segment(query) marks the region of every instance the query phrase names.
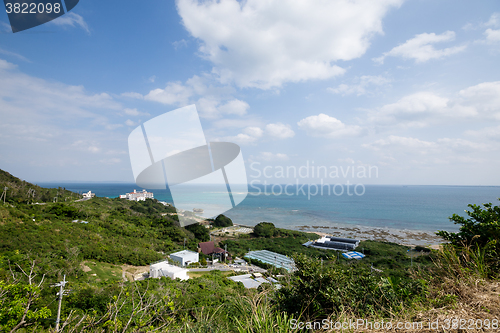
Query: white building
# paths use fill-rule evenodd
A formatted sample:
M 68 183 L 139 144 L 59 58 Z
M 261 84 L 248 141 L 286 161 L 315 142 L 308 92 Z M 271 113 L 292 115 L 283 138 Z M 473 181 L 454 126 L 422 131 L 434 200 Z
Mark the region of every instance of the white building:
M 167 260 L 158 263 L 150 265 L 150 278 L 159 278 L 163 276 L 168 277 L 174 279 L 178 278 L 182 280 L 186 280 L 190 278 L 187 274 L 188 270 L 183 268 L 168 264 Z
M 175 261 L 179 263 L 183 266 L 189 265 L 190 263 L 194 263 L 199 261 L 199 253 L 187 250 L 183 250 L 172 254 L 170 254 L 170 258 Z
M 90 198 L 95 197 L 95 193 L 93 193 L 90 191 L 87 192 L 82 194 L 83 198 Z
M 144 188 L 143 190 L 138 192 L 134 189 L 134 191 L 120 196 L 121 199 L 127 199 L 133 201 L 144 201 L 148 198 L 153 199 L 154 196 L 152 192 L 147 192 Z

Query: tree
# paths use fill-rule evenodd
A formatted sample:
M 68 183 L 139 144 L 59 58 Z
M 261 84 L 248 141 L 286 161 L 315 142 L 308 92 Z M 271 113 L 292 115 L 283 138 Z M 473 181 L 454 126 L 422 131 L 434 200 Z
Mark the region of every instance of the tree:
M 278 232 L 273 223 L 267 222 L 261 222 L 255 226 L 254 229 L 253 233 L 258 237 L 266 237 L 268 238 L 273 236 L 277 234 Z
M 51 317 L 51 311 L 45 306 L 39 304 L 40 297 L 45 275 L 44 274 L 38 283 L 35 282 L 36 273 L 35 272 L 35 260 L 29 262 L 29 267 L 23 268 L 17 264 L 15 265 L 23 274 L 17 274 L 11 270 L 13 280 L 11 284 L 4 281 L 0 281 L 0 331 L 14 332 L 22 328 L 39 324 L 41 320 Z
M 484 205 L 484 210 L 481 206 L 473 204 L 469 204 L 468 207 L 472 208 L 472 211 L 465 211 L 470 218 L 467 218 L 454 214 L 449 219 L 456 224 L 461 224 L 460 231 L 457 233 L 453 233 L 445 231 L 438 231 L 436 234 L 451 242 L 454 246 L 484 246 L 491 242 L 498 242 L 500 239 L 500 226 L 499 222 L 500 218 L 500 207 L 496 206 L 492 206 L 491 202 Z
M 190 231 L 194 234 L 195 238 L 204 242 L 210 240 L 210 236 L 208 230 L 203 226 L 198 223 L 194 224 L 192 224 L 185 227 L 188 231 Z
M 485 203 L 483 209 L 480 205 L 470 204 L 467 206 L 473 209 L 466 212 L 469 217 L 467 218 L 454 214 L 449 219 L 455 223 L 461 225 L 459 233 L 455 233 L 444 231 L 438 231 L 436 234 L 448 241 L 455 247 L 459 249 L 467 248 L 474 250 L 481 249 L 485 250 L 485 256 L 490 266 L 500 266 L 498 259 L 500 252 L 500 207 L 491 205 L 493 203 Z
M 216 227 L 224 227 L 233 226 L 233 223 L 231 219 L 221 214 L 222 215 L 217 216 L 217 217 L 214 221 L 213 225 Z

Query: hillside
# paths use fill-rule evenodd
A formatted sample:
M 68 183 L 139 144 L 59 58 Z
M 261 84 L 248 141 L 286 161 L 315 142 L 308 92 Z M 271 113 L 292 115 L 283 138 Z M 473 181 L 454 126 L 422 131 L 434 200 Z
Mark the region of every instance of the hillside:
M 141 202 L 96 197 L 85 201 L 71 201 L 72 193 L 63 189 L 42 189 L 2 172 L 2 183 L 12 187 L 12 197 L 0 205 L 0 332 L 54 332 L 58 302 L 54 296 L 57 288 L 49 287 L 66 277 L 68 295 L 62 300 L 62 332 L 77 332 L 298 332 L 303 331 L 295 320 L 311 323 L 355 321 L 361 318 L 369 322 L 420 322 L 423 326 L 404 330 L 408 332 L 435 332 L 428 325 L 440 320 L 442 331 L 460 331 L 444 329 L 453 320 L 479 321 L 488 329 L 497 329 L 500 316 L 498 242 L 498 220 L 500 208 L 486 204 L 484 209 L 475 205 L 470 219 L 462 221 L 472 242 L 464 246 L 446 245 L 440 252 L 427 250 L 409 256 L 407 247 L 391 243 L 368 241 L 361 243 L 367 258 L 357 261 L 348 261 L 331 252 L 305 248 L 301 244 L 316 235 L 276 228 L 274 232 L 263 237 L 253 234 L 224 240 L 233 254 L 242 255 L 246 250 L 266 249 L 293 256 L 298 269 L 278 277 L 281 288 L 276 290 L 264 282 L 259 289 L 245 289 L 242 284 L 231 281 L 220 271 L 199 272 L 198 276 L 185 281 L 163 278 L 132 282 L 122 279 L 126 265 L 145 266 L 165 257 L 165 253 L 182 248 L 185 238 L 187 247 L 194 250 L 198 242 L 207 240 L 207 229 L 198 225 L 180 228 L 172 208 L 152 199 Z M 22 193 L 27 187 L 50 195 L 54 191 L 64 194 L 66 201 L 34 204 L 23 199 Z M 492 237 L 486 248 L 476 242 L 478 232 Z M 376 332 L 380 330 L 363 327 L 351 331 Z M 446 235 L 450 238 L 464 239 L 463 233 Z M 309 331 L 327 332 L 314 324 Z
M 0 193 L 3 193 L 5 187 L 7 187 L 6 196 L 6 202 L 13 203 L 21 203 L 34 202 L 43 203 L 56 201 L 56 197 L 58 202 L 72 200 L 80 198 L 78 194 L 67 190 L 63 188 L 44 188 L 34 184 L 29 183 L 14 176 L 7 172 L 0 169 Z
M 164 258 L 164 253 L 177 249 L 187 238 L 187 246 L 196 249 L 197 243 L 206 240 L 207 235 L 196 233 L 200 239 L 196 239 L 194 234 L 187 229 L 179 227 L 176 218 L 165 214 L 176 212 L 173 207 L 164 205 L 155 200 L 148 200 L 144 202 L 135 202 L 116 198 L 112 199 L 96 197 L 90 200 L 77 202 L 69 200 L 77 195 L 64 189 L 47 189 L 22 181 L 1 170 L 1 183 L 9 188 L 7 199 L 8 204 L 0 206 L 0 252 L 8 257 L 17 251 L 35 254 L 39 257 L 57 257 L 65 260 L 76 254 L 80 260 L 95 260 L 117 264 L 143 265 Z M 43 201 L 44 197 L 49 198 L 58 193 L 60 198 L 67 198 L 66 202 L 44 202 L 44 204 L 28 204 L 24 189 L 34 189 L 36 193 L 35 197 Z

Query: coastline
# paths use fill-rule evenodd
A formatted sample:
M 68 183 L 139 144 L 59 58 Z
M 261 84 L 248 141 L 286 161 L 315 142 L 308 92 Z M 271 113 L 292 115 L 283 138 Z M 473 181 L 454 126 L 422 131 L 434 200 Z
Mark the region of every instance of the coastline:
M 439 245 L 445 242 L 442 238 L 429 231 L 417 230 L 406 230 L 386 228 L 367 227 L 357 226 L 350 227 L 342 226 L 329 227 L 319 226 L 300 226 L 296 228 L 300 231 L 315 233 L 320 236 L 328 235 L 340 237 L 352 238 L 362 240 L 372 240 L 396 243 L 402 245 L 414 247 L 415 246 L 429 246 L 433 248 L 439 247 Z
M 364 240 L 371 240 L 396 243 L 401 245 L 413 247 L 418 246 L 428 246 L 435 249 L 439 248 L 440 245 L 445 242 L 442 238 L 436 235 L 431 231 L 400 229 L 386 228 L 355 226 L 350 226 L 340 225 L 328 227 L 326 226 L 309 226 L 305 225 L 292 228 L 283 228 L 277 224 L 277 228 L 302 231 L 303 232 L 314 233 L 320 236 L 331 235 L 329 236 L 343 237 Z M 252 228 L 254 227 L 238 223 L 234 223 L 235 226 L 237 226 Z

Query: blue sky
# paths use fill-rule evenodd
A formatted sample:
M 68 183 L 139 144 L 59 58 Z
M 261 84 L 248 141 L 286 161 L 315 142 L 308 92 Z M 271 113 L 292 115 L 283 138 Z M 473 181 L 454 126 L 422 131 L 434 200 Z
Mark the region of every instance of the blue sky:
M 478 2 L 422 0 L 308 1 L 234 0 L 212 1 L 181 0 L 175 1 L 131 1 L 109 2 L 81 0 L 73 11 L 49 23 L 15 34 L 10 31 L 6 12 L 0 11 L 0 168 L 28 181 L 134 181 L 126 146 L 129 133 L 140 124 L 156 116 L 185 105 L 196 104 L 208 141 L 232 141 L 240 145 L 251 180 L 266 167 L 271 176 L 268 182 L 295 182 L 294 177 L 282 178 L 278 171 L 282 168 L 312 165 L 341 170 L 377 167 L 378 173 L 369 177 L 348 176 L 324 180 L 331 184 L 349 178 L 353 183 L 394 184 L 500 185 L 500 7 L 496 0 Z M 320 178 L 308 176 L 298 182 L 317 182 Z

